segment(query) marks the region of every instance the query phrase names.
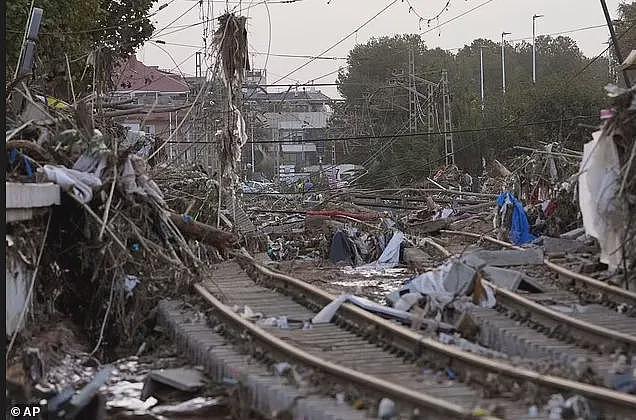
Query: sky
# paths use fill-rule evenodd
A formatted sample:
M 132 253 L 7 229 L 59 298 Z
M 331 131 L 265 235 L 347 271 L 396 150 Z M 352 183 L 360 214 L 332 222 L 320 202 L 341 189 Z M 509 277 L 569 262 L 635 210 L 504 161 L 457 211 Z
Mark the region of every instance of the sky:
M 536 20 L 536 35 L 547 34 L 605 24 L 600 0 L 450 0 L 448 7 L 444 10 L 447 0 L 298 0 L 292 3 L 283 3 L 279 0 L 268 0 L 266 8 L 264 0 L 243 1 L 231 0 L 227 1 L 209 1 L 213 17 L 222 14 L 228 7 L 248 17 L 248 36 L 250 56 L 253 68 L 267 68 L 268 83 L 288 84 L 305 83 L 313 80 L 317 83 L 335 83 L 338 68 L 347 65 L 344 59 L 357 42 L 361 44 L 374 37 L 408 33 L 421 33 L 424 41 L 431 48 L 455 49 L 471 43 L 475 38 L 484 38 L 499 42 L 503 31 L 512 33 L 507 37 L 512 41 L 532 36 L 532 16 L 537 13 L 545 16 Z M 203 25 L 187 26 L 201 22 L 204 16 L 197 0 L 159 0 L 154 9 L 164 4 L 169 4 L 152 17 L 156 28 L 154 37 L 138 51 L 137 58 L 147 64 L 189 75 L 195 74 L 195 51 L 203 51 Z M 606 26 L 568 33 L 587 57 L 594 57 L 606 48 L 609 32 Z M 297 67 L 309 62 L 310 58 L 282 57 L 271 54 L 316 56 L 321 54 L 329 59 L 317 59 L 294 72 Z M 606 0 L 611 16 L 615 18 L 619 0 Z M 329 96 L 338 97 L 337 89 L 333 85 L 319 88 Z M 207 13 L 209 0 L 203 0 L 203 11 Z M 326 53 L 322 53 L 347 36 L 345 40 Z M 443 22 L 469 12 L 448 23 Z M 438 23 L 443 24 L 437 29 L 433 29 Z M 166 44 L 155 44 L 156 39 Z M 355 30 L 372 18 L 369 23 Z

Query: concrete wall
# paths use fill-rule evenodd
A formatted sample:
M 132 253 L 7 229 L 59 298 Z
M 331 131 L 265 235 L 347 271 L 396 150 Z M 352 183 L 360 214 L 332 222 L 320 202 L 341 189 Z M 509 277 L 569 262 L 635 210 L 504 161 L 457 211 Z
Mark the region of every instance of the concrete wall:
M 6 304 L 5 308 L 6 318 L 6 333 L 9 337 L 17 328 L 20 315 L 26 302 L 28 290 L 33 272 L 27 266 L 15 253 L 7 249 L 6 258 Z

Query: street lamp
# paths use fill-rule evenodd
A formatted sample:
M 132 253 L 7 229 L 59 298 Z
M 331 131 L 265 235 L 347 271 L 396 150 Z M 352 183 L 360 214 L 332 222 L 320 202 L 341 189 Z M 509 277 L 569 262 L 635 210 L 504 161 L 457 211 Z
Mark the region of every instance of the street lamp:
M 535 38 L 535 23 L 536 19 L 543 17 L 545 15 L 539 15 L 535 14 L 532 18 L 532 77 L 533 83 L 536 83 L 536 59 Z
M 481 105 L 481 109 L 483 113 L 484 107 L 484 77 L 483 56 L 483 46 L 480 46 L 480 75 Z
M 505 66 L 504 41 L 504 37 L 512 33 L 508 32 L 502 32 L 501 40 L 501 49 L 502 69 L 502 90 L 504 95 L 505 95 L 506 89 Z

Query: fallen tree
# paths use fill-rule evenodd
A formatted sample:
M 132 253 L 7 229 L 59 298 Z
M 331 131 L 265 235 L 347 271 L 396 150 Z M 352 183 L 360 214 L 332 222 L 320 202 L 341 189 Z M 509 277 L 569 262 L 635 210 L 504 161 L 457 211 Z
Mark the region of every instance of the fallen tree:
M 173 213 L 169 213 L 170 219 L 182 233 L 182 234 L 190 239 L 196 240 L 215 247 L 218 249 L 224 249 L 233 247 L 238 241 L 238 237 L 233 234 L 203 223 L 197 222 L 187 215 L 181 215 Z

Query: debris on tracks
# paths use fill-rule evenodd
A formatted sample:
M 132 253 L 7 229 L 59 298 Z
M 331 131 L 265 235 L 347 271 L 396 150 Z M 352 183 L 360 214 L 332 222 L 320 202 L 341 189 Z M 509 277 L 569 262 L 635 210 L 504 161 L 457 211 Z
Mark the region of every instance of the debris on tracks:
M 623 269 L 625 278 L 624 284 L 626 288 L 629 283 L 636 284 L 636 276 L 633 269 L 636 262 L 636 141 L 636 124 L 633 119 L 636 109 L 634 102 L 636 96 L 633 89 L 623 89 L 609 84 L 606 89 L 615 107 L 609 111 L 601 129 L 593 134 L 593 140 L 585 144 L 579 180 L 579 201 L 586 232 L 598 239 L 601 249 L 601 261 L 609 266 L 610 270 Z
M 41 264 L 35 299 L 46 303 L 40 308 L 58 308 L 81 320 L 95 346 L 95 351 L 120 345 L 138 347 L 158 299 L 188 287 L 207 262 L 219 261 L 221 252 L 235 245 L 235 235 L 197 221 L 188 212 L 195 205 L 179 203 L 178 210 L 171 208 L 162 190 L 152 177 L 161 177 L 161 168 L 152 168 L 140 152 L 143 139 L 131 140 L 130 134 L 106 117 L 91 116 L 87 104 L 80 101 L 76 106 L 59 109 L 47 108 L 48 121 L 31 121 L 12 127 L 9 152 L 17 157 L 7 168 L 7 178 L 19 182 L 54 182 L 65 191 L 60 205 L 52 208 L 49 237 Z M 206 198 L 202 196 L 196 213 L 209 217 Z M 131 278 L 136 278 L 134 290 L 126 286 Z M 205 178 L 203 190 L 208 194 L 209 178 Z M 176 195 L 175 189 L 169 190 L 170 196 Z

